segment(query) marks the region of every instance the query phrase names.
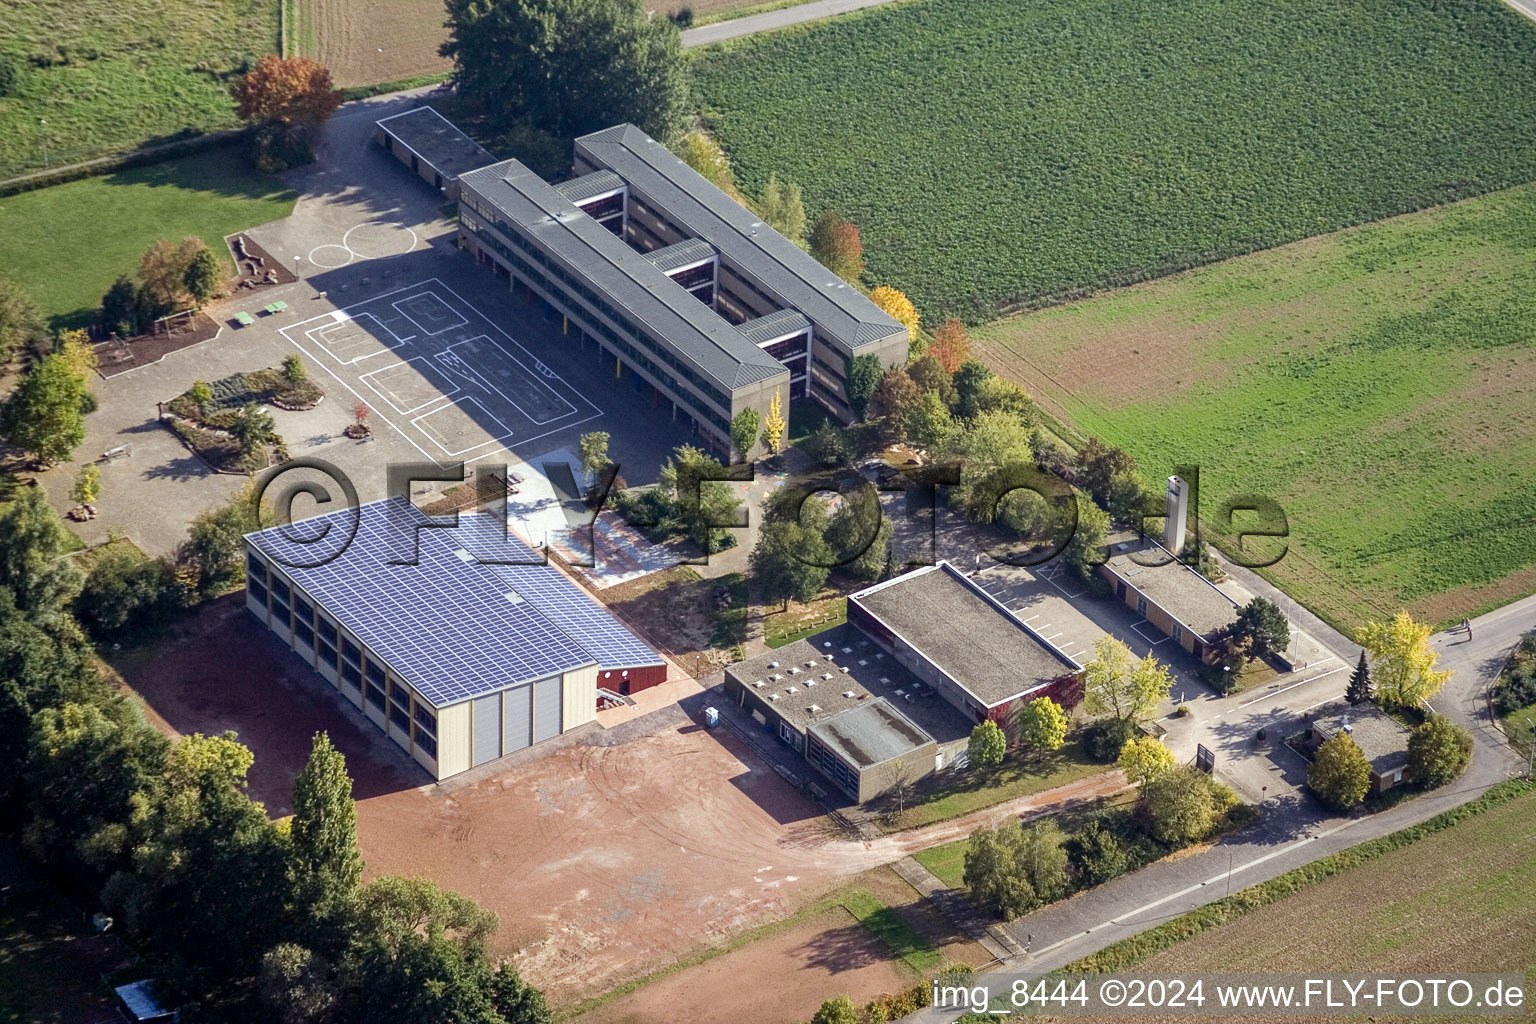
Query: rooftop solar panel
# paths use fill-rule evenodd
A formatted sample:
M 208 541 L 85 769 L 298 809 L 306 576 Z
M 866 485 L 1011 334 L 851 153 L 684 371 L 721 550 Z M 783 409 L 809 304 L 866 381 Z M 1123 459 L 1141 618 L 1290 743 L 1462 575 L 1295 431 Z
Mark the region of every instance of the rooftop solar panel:
M 464 537 L 499 538 L 500 524 L 486 516 L 461 516 L 461 529 L 420 529 L 418 565 L 390 564 L 410 555 L 410 537 L 400 526 L 434 522 L 400 497 L 361 506 L 355 539 L 340 556 L 320 566 L 303 567 L 316 559 L 305 539 L 321 528 L 348 523 L 351 512 L 344 510 L 247 535 L 251 545 L 274 562 L 273 568 L 292 580 L 436 707 L 444 707 L 521 682 L 593 664 L 601 660 L 582 642 L 584 629 L 593 634 L 587 642 L 607 652 L 619 650 L 627 631 L 589 600 L 596 617 L 584 611 L 545 577 L 573 586 L 551 566 L 517 566 L 524 586 L 515 588 L 501 570 L 465 557 Z M 630 636 L 627 640 L 650 656 L 643 664 L 660 663 L 656 655 Z M 509 534 L 508 538 L 532 559 L 534 554 Z M 546 601 L 557 609 L 547 615 L 541 605 Z

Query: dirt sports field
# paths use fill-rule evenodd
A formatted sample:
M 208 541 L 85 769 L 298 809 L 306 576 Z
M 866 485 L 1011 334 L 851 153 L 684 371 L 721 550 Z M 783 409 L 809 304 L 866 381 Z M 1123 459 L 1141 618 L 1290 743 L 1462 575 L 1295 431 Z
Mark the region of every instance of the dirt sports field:
M 297 48 L 302 55 L 314 57 L 331 70 L 338 86 L 368 85 L 449 71 L 450 63 L 437 55 L 438 46 L 446 39 L 444 4 L 439 0 L 298 0 Z M 647 9 L 668 15 L 683 7 L 691 8 L 696 19 L 745 9 L 759 4 L 762 0 L 647 0 Z

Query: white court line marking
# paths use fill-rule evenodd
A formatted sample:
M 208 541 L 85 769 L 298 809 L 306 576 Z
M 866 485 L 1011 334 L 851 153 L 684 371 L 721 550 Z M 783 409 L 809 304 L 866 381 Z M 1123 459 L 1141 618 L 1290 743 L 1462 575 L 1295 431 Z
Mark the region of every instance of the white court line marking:
M 391 302 L 391 306 L 402 316 L 413 324 L 420 333 L 430 337 L 468 324 L 468 320 L 439 297 L 429 291 L 425 291 Z M 429 331 L 403 308 L 403 304 L 422 297 L 429 297 L 434 299 L 458 319 L 457 323 L 450 324 L 435 331 Z
M 426 363 L 426 357 L 415 356 L 404 361 L 363 374 L 360 378 L 361 382 L 366 384 L 398 412 L 404 414 L 415 413 L 457 393 L 462 389 L 448 381 L 446 389 L 439 387 L 433 382 L 434 389 L 438 391 L 437 396 L 410 408 L 405 407 L 398 399 L 398 394 L 381 381 L 370 379 L 385 373 L 391 372 L 418 362 Z
M 1340 666 L 1340 667 L 1300 681 L 1289 685 L 1278 690 L 1255 697 L 1221 713 L 1223 715 L 1228 713 L 1268 699 L 1272 699 L 1287 691 L 1345 670 L 1349 666 Z
M 380 353 L 372 352 L 345 360 L 341 359 L 330 341 L 326 339 L 326 333 L 337 330 L 354 323 L 371 338 L 386 346 L 384 351 L 390 351 L 412 339 L 398 336 L 376 317 L 365 312 L 357 315 L 339 319 L 333 318 L 331 323 L 315 327 L 306 331 L 306 335 L 312 341 L 323 346 L 326 353 L 340 365 L 350 365 Z M 364 317 L 373 322 L 387 338 L 382 337 L 362 325 Z M 394 344 L 389 343 L 388 338 L 394 338 Z M 349 337 L 348 342 L 357 340 Z
M 539 426 L 554 422 L 576 413 L 575 407 L 534 375 L 518 360 L 486 335 L 479 335 L 452 345 L 436 354 L 437 362 L 445 368 L 477 381 L 487 393 L 498 395 L 531 422 Z M 542 419 L 533 416 L 504 391 L 491 385 L 476 366 L 453 351 L 462 345 L 470 345 L 482 340 L 488 343 L 526 375 L 535 389 L 542 388 L 557 401 L 566 407 L 567 412 L 553 417 Z
M 490 443 L 498 442 L 514 436 L 512 429 L 497 419 L 479 399 L 473 396 L 466 396 L 462 399 L 455 400 L 418 416 L 411 420 L 412 425 L 435 443 L 450 457 L 458 456 Z M 470 416 L 464 406 L 471 402 L 478 406 L 490 421 L 494 423 L 504 432 L 491 437 L 491 442 L 481 442 L 462 449 L 450 450 L 435 436 L 421 426 L 422 421 L 456 407 L 464 410 L 465 414 L 476 426 L 481 426 L 480 421 Z

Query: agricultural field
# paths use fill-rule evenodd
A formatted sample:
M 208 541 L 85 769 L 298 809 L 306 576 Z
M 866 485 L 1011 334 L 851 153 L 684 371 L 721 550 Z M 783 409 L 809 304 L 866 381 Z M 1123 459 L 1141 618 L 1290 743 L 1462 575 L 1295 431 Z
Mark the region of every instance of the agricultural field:
M 295 29 L 290 38 L 296 53 L 313 57 L 331 69 L 338 85 L 346 87 L 361 86 L 445 73 L 451 69 L 451 62 L 438 55 L 438 47 L 447 37 L 443 0 L 286 0 L 294 14 Z M 670 15 L 686 7 L 693 12 L 696 25 L 746 14 L 763 5 L 763 0 L 647 0 L 646 8 L 659 16 Z M 769 6 L 792 6 L 801 0 Z
M 43 167 L 71 163 L 157 141 L 236 125 L 230 81 L 264 54 L 278 51 L 279 0 L 222 0 L 216 4 L 192 0 L 29 0 L 6 5 L 6 31 L 0 34 L 0 60 L 14 68 L 18 77 L 11 96 L 0 96 L 0 180 Z
M 1528 186 L 1317 238 L 977 329 L 977 351 L 992 367 L 1024 384 L 1052 412 L 1133 452 L 1148 478 L 1158 480 L 1180 464 L 1200 464 L 1200 515 L 1213 532 L 1221 503 L 1241 493 L 1260 493 L 1278 500 L 1290 523 L 1289 551 L 1265 575 L 1329 620 L 1343 627 L 1405 607 L 1418 618 L 1439 623 L 1480 612 L 1536 589 L 1536 525 L 1529 495 L 1536 450 L 1536 186 Z
M 695 84 L 706 116 L 749 193 L 760 189 L 770 173 L 802 184 L 810 214 L 831 207 L 854 220 L 862 230 L 868 281 L 904 289 L 930 324 L 951 314 L 978 323 L 1005 309 L 1080 295 L 1536 179 L 1536 26 L 1496 1 L 1375 0 L 1355 5 L 1316 0 L 1260 5 L 1231 0 L 1172 0 L 1155 4 L 1086 4 L 1073 0 L 921 0 L 710 48 L 695 56 Z
M 1514 972 L 1536 970 L 1536 852 L 1530 825 L 1536 796 L 1524 795 L 1243 916 L 1175 944 L 1135 967 L 1138 974 L 1287 971 L 1296 972 L 1378 971 L 1385 974 L 1431 976 L 1447 971 Z M 1285 1018 L 1244 1017 L 1254 1021 Z
M 22 284 L 56 328 L 89 324 L 104 292 L 120 274 L 132 277 L 137 271 L 140 254 L 160 238 L 176 240 L 195 234 L 228 260 L 223 236 L 289 215 L 296 197 L 280 180 L 252 170 L 239 147 L 226 147 L 188 157 L 0 198 L 0 272 Z

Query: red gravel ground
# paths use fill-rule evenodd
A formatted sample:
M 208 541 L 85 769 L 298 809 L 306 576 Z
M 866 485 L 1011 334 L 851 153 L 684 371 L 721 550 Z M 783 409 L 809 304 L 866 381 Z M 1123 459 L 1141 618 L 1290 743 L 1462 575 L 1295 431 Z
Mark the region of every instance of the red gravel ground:
M 304 762 L 312 734 L 324 728 L 346 756 L 355 781 L 361 845 L 369 874 L 422 874 L 475 897 L 502 917 L 498 943 L 558 1005 L 599 993 L 756 924 L 781 918 L 840 879 L 881 862 L 876 852 L 828 833 L 827 820 L 725 731 L 705 731 L 675 706 L 607 731 L 592 731 L 570 745 L 488 777 L 437 786 L 328 689 L 324 681 L 244 612 L 239 594 L 205 607 L 149 654 L 119 658 L 117 667 L 169 733 L 235 731 L 257 754 L 250 787 L 273 815 L 288 814 L 292 779 Z

